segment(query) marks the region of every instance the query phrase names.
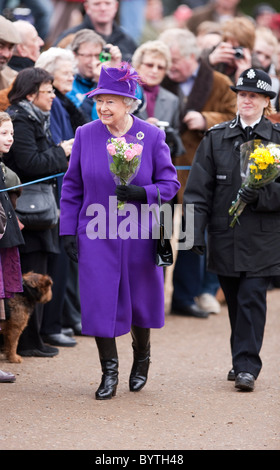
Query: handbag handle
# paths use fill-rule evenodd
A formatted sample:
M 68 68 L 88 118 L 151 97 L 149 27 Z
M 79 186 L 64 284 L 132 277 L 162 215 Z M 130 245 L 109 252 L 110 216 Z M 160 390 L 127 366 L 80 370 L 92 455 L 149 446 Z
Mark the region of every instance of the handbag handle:
M 158 203 L 160 209 L 161 203 L 161 198 L 159 189 L 156 185 L 157 191 Z
M 160 235 L 159 239 L 157 243 L 157 247 L 156 262 L 157 266 L 168 266 L 172 265 L 173 261 L 173 257 L 172 248 L 170 241 L 167 237 L 165 240 L 164 219 L 164 211 L 161 210 L 161 200 L 159 188 L 157 187 L 158 202 L 159 210 L 160 222 L 159 227 Z
M 164 224 L 164 215 L 162 210 L 161 212 L 161 200 L 160 191 L 158 187 L 157 188 L 157 192 L 158 202 L 159 210 L 160 226 L 162 227 Z

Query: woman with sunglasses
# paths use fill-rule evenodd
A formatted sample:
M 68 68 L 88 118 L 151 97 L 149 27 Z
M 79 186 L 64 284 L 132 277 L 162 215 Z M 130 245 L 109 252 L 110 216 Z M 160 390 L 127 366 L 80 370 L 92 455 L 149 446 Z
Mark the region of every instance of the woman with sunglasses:
M 156 40 L 154 41 L 147 41 L 137 48 L 132 58 L 132 63 L 141 78 L 145 105 L 135 113 L 140 119 L 143 119 L 152 124 L 160 126 L 165 123 L 166 137 L 166 141 L 171 148 L 172 157 L 185 152 L 179 136 L 179 98 L 175 95 L 161 86 L 163 80 L 171 63 L 171 58 L 169 49 L 162 41 Z

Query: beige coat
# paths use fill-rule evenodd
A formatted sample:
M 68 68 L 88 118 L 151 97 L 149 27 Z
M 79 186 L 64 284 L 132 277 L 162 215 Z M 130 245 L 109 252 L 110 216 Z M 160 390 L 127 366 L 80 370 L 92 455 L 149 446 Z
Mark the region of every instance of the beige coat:
M 188 130 L 186 126 L 182 121 L 183 118 L 188 111 L 193 110 L 201 112 L 205 119 L 206 123 L 206 130 L 219 123 L 230 120 L 236 115 L 236 94 L 229 88 L 232 84 L 229 78 L 223 74 L 212 70 L 208 64 L 202 62 L 192 90 L 188 98 L 184 97 L 178 84 L 166 78 L 163 86 L 179 96 L 181 107 L 180 111 L 181 119 L 181 137 L 186 150 L 185 154 L 173 160 L 174 166 L 191 166 L 195 152 L 204 135 L 203 131 L 194 131 Z M 181 187 L 178 193 L 178 203 L 182 203 L 183 195 L 189 171 L 185 170 L 178 170 L 178 178 L 181 184 Z
M 17 72 L 9 67 L 10 66 L 5 66 L 3 70 L 0 73 L 0 90 L 2 90 L 8 88 L 9 86 L 14 80 L 18 73 L 19 72 Z

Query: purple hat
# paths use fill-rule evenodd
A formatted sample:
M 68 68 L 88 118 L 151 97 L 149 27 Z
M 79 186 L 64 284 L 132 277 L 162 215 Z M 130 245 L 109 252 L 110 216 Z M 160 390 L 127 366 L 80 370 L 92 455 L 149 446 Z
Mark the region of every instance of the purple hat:
M 134 68 L 127 63 L 122 63 L 119 68 L 114 68 L 110 67 L 102 66 L 97 88 L 88 94 L 89 98 L 100 94 L 108 94 L 119 95 L 135 99 L 138 99 L 135 95 L 137 84 L 140 78 Z

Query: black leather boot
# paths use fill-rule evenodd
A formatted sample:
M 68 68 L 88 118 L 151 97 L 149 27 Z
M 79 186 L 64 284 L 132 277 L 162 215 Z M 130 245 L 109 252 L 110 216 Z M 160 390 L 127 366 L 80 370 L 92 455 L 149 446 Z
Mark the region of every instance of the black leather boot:
M 147 381 L 148 371 L 150 363 L 150 329 L 132 326 L 131 330 L 132 340 L 133 338 L 132 344 L 134 355 L 134 360 L 131 372 L 129 379 L 129 385 L 130 391 L 139 391 L 143 388 Z
M 98 349 L 102 371 L 102 379 L 100 384 L 97 390 L 95 395 L 97 400 L 105 400 L 110 399 L 116 395 L 116 391 L 118 382 L 118 356 L 116 346 L 115 338 L 105 338 L 97 337 L 95 338 Z

